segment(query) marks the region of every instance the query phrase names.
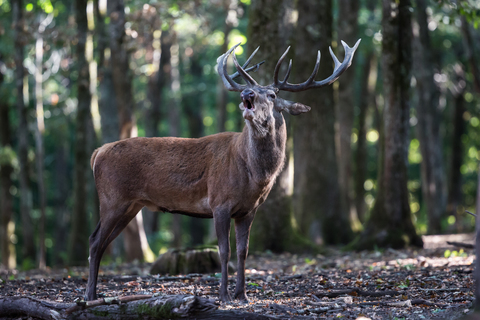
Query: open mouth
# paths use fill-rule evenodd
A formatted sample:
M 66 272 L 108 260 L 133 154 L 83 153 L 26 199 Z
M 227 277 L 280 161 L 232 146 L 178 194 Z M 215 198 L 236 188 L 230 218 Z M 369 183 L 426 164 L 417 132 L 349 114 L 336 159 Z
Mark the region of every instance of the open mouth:
M 255 109 L 255 107 L 252 101 L 248 99 L 243 99 L 243 104 L 246 109 L 253 110 Z

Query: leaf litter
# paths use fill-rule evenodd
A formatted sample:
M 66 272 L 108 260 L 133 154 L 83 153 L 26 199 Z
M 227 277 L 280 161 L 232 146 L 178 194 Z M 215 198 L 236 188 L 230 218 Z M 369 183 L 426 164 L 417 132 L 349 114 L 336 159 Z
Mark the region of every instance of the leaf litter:
M 326 255 L 264 254 L 252 254 L 247 259 L 246 282 L 248 302 L 234 301 L 226 303 L 218 302 L 219 274 L 159 275 L 149 275 L 150 263 L 137 263 L 101 266 L 97 290 L 103 297 L 116 297 L 158 293 L 175 295 L 180 294 L 194 295 L 216 300 L 220 310 L 232 310 L 255 313 L 282 319 L 326 319 L 330 318 L 353 319 L 456 319 L 471 311 L 474 292 L 473 267 L 474 254 L 472 249 L 448 254 L 444 249 L 392 250 L 353 253 L 330 249 Z M 41 271 L 35 270 L 24 272 L 0 270 L 0 296 L 30 296 L 38 299 L 69 303 L 83 299 L 88 277 L 88 267 L 75 267 L 67 269 Z M 229 291 L 233 295 L 235 284 L 235 275 L 229 275 Z

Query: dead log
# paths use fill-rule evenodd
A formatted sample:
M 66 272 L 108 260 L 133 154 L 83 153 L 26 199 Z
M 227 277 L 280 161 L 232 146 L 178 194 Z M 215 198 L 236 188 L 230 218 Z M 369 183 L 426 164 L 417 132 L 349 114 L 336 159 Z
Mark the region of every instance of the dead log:
M 117 298 L 110 298 L 100 299 L 92 302 L 66 303 L 59 303 L 26 297 L 0 297 L 0 318 L 7 317 L 19 317 L 26 316 L 37 319 L 53 320 L 86 319 L 92 320 L 117 319 L 155 319 L 188 318 L 201 319 L 242 319 L 265 320 L 277 318 L 258 314 L 232 310 L 218 310 L 218 305 L 212 300 L 190 295 L 169 295 L 153 297 L 144 295 L 144 296 L 133 296 Z M 134 300 L 138 298 L 143 300 Z
M 475 245 L 474 244 L 466 243 L 461 242 L 447 241 L 447 244 L 458 247 L 463 248 L 470 249 L 474 249 L 475 247 Z
M 218 250 L 218 246 L 213 246 L 207 247 L 203 246 L 198 248 L 178 249 L 169 250 L 165 253 L 159 256 L 157 260 L 153 264 L 150 271 L 151 274 L 169 274 L 171 275 L 197 273 L 206 274 L 216 273 L 221 271 L 221 265 Z M 229 272 L 231 273 L 235 271 L 229 263 Z
M 0 297 L 0 318 L 5 317 L 12 317 L 27 316 L 36 319 L 43 319 L 47 320 L 54 319 L 62 319 L 61 313 L 66 309 L 73 304 L 58 303 L 39 300 L 34 298 L 26 297 Z

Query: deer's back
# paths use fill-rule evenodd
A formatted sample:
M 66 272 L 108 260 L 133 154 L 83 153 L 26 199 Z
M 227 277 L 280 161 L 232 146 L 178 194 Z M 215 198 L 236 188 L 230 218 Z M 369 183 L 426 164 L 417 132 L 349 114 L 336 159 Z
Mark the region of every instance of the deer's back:
M 92 157 L 92 167 L 99 195 L 117 202 L 121 194 L 122 200 L 136 201 L 157 210 L 197 214 L 203 214 L 210 210 L 208 203 L 208 184 L 218 173 L 220 168 L 229 165 L 232 145 L 240 133 L 222 133 L 197 139 L 175 138 L 131 138 L 107 144 L 96 150 Z

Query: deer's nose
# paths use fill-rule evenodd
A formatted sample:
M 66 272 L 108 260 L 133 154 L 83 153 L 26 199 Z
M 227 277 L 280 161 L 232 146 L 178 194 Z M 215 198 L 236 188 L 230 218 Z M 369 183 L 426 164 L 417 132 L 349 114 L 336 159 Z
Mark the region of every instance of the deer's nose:
M 246 89 L 242 91 L 241 96 L 242 100 L 246 100 L 253 101 L 253 100 L 255 96 L 255 92 L 253 90 L 249 89 Z

